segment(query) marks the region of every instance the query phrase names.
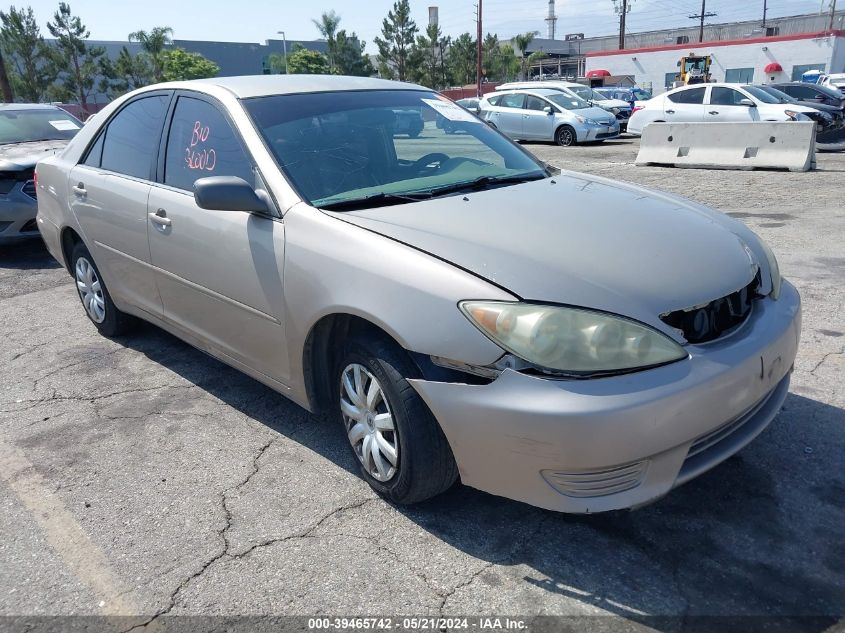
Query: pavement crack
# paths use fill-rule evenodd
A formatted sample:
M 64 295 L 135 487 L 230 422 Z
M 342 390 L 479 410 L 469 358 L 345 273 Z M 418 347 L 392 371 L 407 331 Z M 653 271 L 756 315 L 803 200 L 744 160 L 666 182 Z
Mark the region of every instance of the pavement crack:
M 845 354 L 845 347 L 841 351 L 835 352 L 829 352 L 825 354 L 822 358 L 815 366 L 809 373 L 814 376 L 816 375 L 815 372 L 831 357 Z
M 184 390 L 193 389 L 195 385 L 161 385 L 152 387 L 137 388 L 115 391 L 99 395 L 61 395 L 54 389 L 49 397 L 37 399 L 26 399 L 14 401 L 14 404 L 22 404 L 27 406 L 9 409 L 0 409 L 0 413 L 16 413 L 28 410 L 49 402 L 60 401 L 91 402 L 91 403 L 121 395 L 150 392 L 153 391 Z

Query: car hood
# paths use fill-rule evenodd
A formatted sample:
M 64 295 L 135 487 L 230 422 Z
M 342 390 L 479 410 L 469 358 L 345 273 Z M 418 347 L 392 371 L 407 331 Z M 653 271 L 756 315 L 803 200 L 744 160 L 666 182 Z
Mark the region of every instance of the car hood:
M 630 109 L 631 107 L 630 103 L 626 101 L 615 99 L 601 99 L 594 102 L 606 108 L 613 108 Z
M 574 114 L 589 118 L 602 123 L 609 122 L 608 125 L 611 125 L 616 120 L 612 112 L 609 111 L 602 108 L 593 106 L 593 107 L 579 109 L 568 111 Z
M 4 144 L 0 145 L 0 171 L 18 171 L 34 167 L 39 160 L 53 155 L 64 149 L 69 140 L 50 140 L 48 141 L 39 141 Z
M 326 212 L 335 217 L 415 247 L 497 284 L 522 299 L 587 307 L 624 315 L 649 324 L 683 342 L 681 336 L 659 320 L 661 313 L 702 305 L 749 285 L 764 256 L 755 237 L 744 225 L 718 212 L 672 196 L 595 177 L 565 172 L 557 176 L 519 185 L 401 205 L 349 212 Z

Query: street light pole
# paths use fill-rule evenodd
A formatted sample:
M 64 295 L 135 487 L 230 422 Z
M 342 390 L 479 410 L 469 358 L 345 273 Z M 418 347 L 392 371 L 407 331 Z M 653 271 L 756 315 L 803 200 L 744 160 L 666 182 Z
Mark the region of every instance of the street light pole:
M 482 0 L 478 0 L 477 31 L 477 69 L 476 85 L 477 91 L 477 97 L 482 98 L 482 91 L 481 87 L 482 81 L 482 12 Z
M 283 49 L 285 68 L 285 74 L 289 74 L 288 65 L 286 45 L 286 37 L 284 31 L 278 31 L 277 34 L 281 34 L 283 39 Z

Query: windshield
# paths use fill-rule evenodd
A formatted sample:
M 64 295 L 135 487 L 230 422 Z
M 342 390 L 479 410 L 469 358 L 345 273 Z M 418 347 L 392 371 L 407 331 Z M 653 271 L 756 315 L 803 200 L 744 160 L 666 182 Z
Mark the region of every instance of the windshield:
M 769 94 L 776 99 L 778 103 L 796 103 L 798 100 L 785 93 L 777 89 L 773 88 L 769 86 L 761 86 L 758 88 Z
M 244 104 L 279 165 L 302 196 L 314 206 L 340 206 L 346 202 L 378 197 L 393 201 L 412 201 L 464 183 L 491 185 L 497 180 L 529 180 L 548 176 L 545 168 L 526 152 L 462 108 L 433 92 L 404 90 L 378 90 L 277 95 L 247 99 Z
M 545 95 L 545 98 L 552 102 L 556 105 L 568 110 L 575 110 L 589 108 L 591 104 L 577 96 L 560 93 Z
M 649 100 L 652 98 L 652 94 L 647 91 L 635 88 L 632 91 L 636 100 Z
M 755 86 L 746 85 L 742 88 L 763 103 L 772 104 L 781 103 L 780 99 L 759 87 Z
M 586 86 L 567 86 L 567 89 L 581 98 L 588 101 L 603 100 L 607 98 L 595 92 L 590 88 Z
M 0 144 L 7 144 L 46 140 L 66 140 L 71 138 L 81 129 L 81 123 L 70 115 L 59 109 L 35 109 L 31 110 L 10 110 L 0 111 Z

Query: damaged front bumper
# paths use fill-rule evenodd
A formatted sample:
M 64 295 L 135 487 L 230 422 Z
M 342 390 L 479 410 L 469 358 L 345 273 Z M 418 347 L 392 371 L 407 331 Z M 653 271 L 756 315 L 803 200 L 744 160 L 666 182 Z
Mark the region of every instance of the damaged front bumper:
M 760 299 L 746 322 L 727 338 L 703 345 L 689 345 L 690 359 L 651 370 L 621 376 L 587 380 L 553 380 L 506 370 L 494 381 L 485 385 L 417 380 L 410 381 L 437 418 L 453 450 L 463 483 L 487 492 L 557 511 L 587 513 L 634 507 L 651 502 L 734 454 L 758 435 L 776 415 L 786 397 L 800 334 L 801 311 L 799 294 L 792 285 L 785 281 L 779 300 Z

